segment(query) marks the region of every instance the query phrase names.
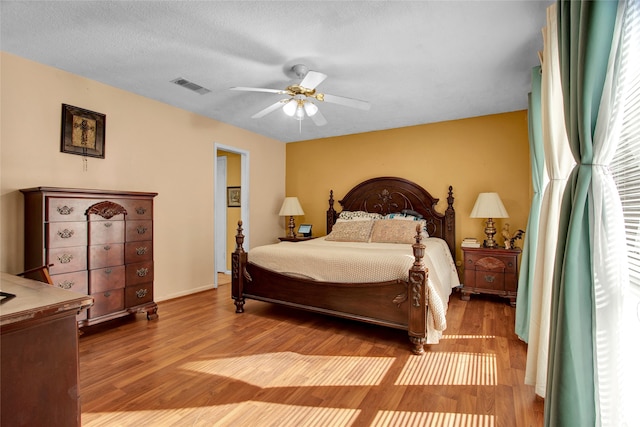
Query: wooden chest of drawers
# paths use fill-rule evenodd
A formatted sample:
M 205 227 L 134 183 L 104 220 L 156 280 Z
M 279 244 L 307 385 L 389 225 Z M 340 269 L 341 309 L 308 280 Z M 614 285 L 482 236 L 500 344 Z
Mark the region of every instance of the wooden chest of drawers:
M 94 305 L 79 315 L 77 319 L 79 326 L 87 326 L 137 312 L 146 312 L 148 319 L 157 318 L 157 306 L 153 299 L 153 199 L 158 193 L 126 192 L 45 187 L 22 189 L 25 201 L 25 271 L 47 264 L 55 286 L 93 296 Z
M 519 248 L 512 249 L 496 248 L 463 248 L 464 266 L 464 280 L 461 298 L 469 301 L 471 293 L 479 293 L 492 294 L 507 298 L 513 307 L 516 303 L 518 278 L 518 257 L 521 251 Z

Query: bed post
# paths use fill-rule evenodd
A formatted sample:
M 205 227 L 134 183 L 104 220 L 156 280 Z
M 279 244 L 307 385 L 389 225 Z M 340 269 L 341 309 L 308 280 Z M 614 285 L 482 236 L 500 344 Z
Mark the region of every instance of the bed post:
M 242 233 L 243 229 L 241 220 L 239 219 L 236 238 L 236 248 L 232 255 L 232 298 L 236 307 L 236 313 L 243 313 L 244 311 L 243 306 L 245 302 L 245 299 L 243 295 L 243 284 L 244 280 L 243 273 L 247 260 L 247 254 L 243 248 L 244 236 Z
M 336 221 L 336 218 L 337 214 L 333 206 L 334 206 L 333 190 L 330 190 L 329 204 L 329 208 L 326 213 L 326 233 L 329 234 L 332 230 L 332 228 Z
M 409 272 L 408 295 L 409 293 L 408 330 L 409 338 L 413 345 L 412 352 L 417 355 L 424 355 L 424 344 L 426 344 L 427 330 L 427 284 L 428 270 L 423 262 L 426 247 L 422 242 L 421 225 L 416 225 L 416 243 L 412 245 L 415 260 Z
M 455 236 L 455 211 L 453 207 L 454 200 L 452 186 L 449 186 L 447 201 L 448 201 L 448 206 L 445 212 L 445 224 L 446 228 L 445 232 L 446 240 L 449 246 L 450 251 L 452 255 L 455 264 L 456 259 Z

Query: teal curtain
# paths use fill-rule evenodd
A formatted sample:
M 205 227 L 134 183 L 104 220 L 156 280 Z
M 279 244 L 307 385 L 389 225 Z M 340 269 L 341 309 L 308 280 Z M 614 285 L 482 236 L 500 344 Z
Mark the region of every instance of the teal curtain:
M 593 426 L 599 424 L 594 394 L 593 295 L 589 219 L 590 194 L 593 156 L 593 137 L 606 73 L 617 9 L 617 1 L 558 1 L 558 31 L 561 75 L 567 133 L 571 150 L 577 163 L 568 180 L 561 208 L 552 297 L 547 394 L 545 402 L 545 426 Z
M 518 285 L 515 326 L 515 331 L 522 341 L 528 342 L 529 334 L 531 299 L 531 292 L 534 285 L 533 281 L 535 268 L 539 226 L 540 211 L 542 200 L 542 191 L 544 183 L 544 147 L 542 133 L 541 110 L 541 66 L 533 67 L 531 78 L 532 91 L 529 96 L 528 122 L 533 194 L 523 247 Z

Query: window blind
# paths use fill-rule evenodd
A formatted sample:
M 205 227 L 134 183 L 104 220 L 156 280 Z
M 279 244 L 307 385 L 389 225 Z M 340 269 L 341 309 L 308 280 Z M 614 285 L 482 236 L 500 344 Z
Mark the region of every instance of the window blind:
M 623 208 L 628 256 L 630 266 L 629 271 L 630 281 L 636 293 L 640 294 L 640 48 L 640 5 L 635 1 L 627 2 L 627 8 L 624 19 L 621 55 L 622 63 L 621 74 L 625 80 L 624 87 L 624 116 L 618 149 L 611 165 L 611 171 L 617 186 Z

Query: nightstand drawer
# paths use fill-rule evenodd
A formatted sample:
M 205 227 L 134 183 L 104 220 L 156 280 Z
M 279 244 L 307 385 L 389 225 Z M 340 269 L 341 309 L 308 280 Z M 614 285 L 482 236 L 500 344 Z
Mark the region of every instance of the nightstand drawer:
M 489 256 L 480 254 L 465 255 L 465 268 L 490 271 L 513 272 L 517 271 L 517 255 L 510 256 L 506 255 Z
M 505 278 L 504 274 L 502 272 L 481 270 L 475 270 L 475 287 L 485 289 L 504 290 Z

